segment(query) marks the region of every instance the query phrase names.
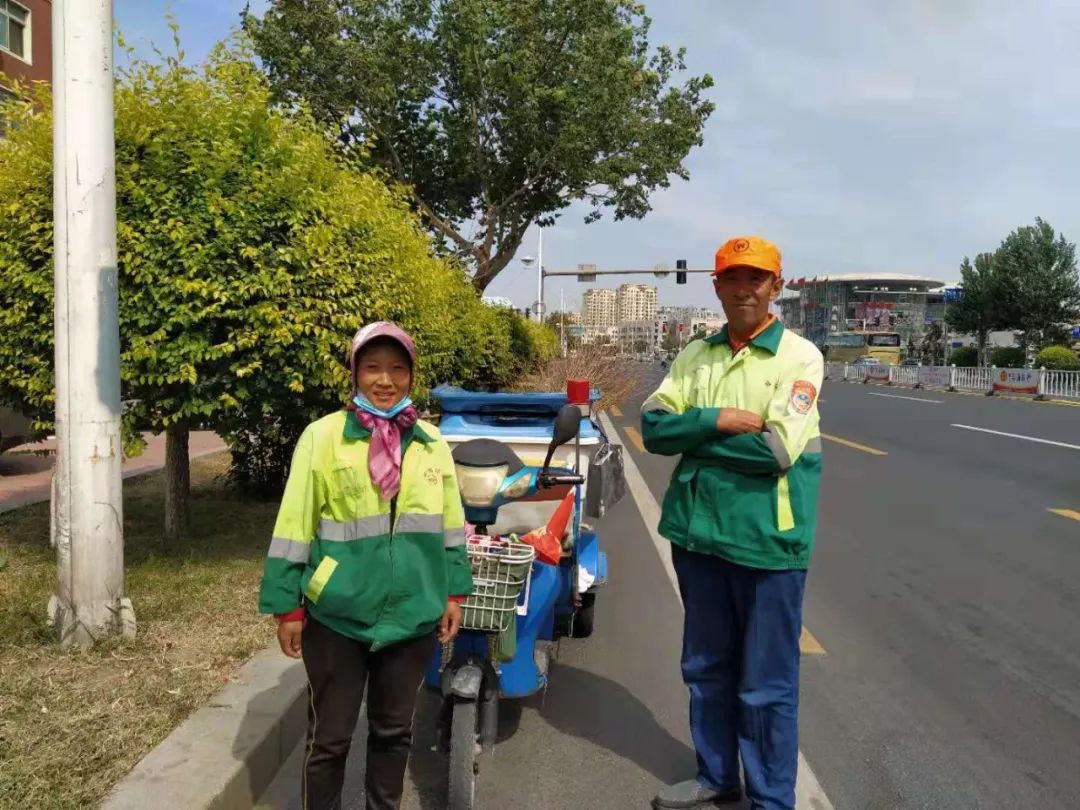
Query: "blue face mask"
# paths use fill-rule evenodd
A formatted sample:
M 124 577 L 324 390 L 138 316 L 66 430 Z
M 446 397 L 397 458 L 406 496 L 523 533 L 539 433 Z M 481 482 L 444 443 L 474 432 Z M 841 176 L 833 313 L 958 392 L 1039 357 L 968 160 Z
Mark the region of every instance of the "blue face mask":
M 353 399 L 354 404 L 360 409 L 377 417 L 387 419 L 391 419 L 412 405 L 411 397 L 407 396 L 396 404 L 390 410 L 385 411 L 376 407 L 360 393 L 357 393 Z

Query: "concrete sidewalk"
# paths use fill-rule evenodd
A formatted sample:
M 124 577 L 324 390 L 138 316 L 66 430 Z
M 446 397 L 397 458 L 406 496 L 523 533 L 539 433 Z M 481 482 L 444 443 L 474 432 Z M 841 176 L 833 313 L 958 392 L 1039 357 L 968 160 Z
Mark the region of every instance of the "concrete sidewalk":
M 55 441 L 47 441 L 42 443 L 18 447 L 0 455 L 0 514 L 25 505 L 50 500 L 50 482 L 55 459 Z M 136 457 L 126 460 L 123 466 L 123 476 L 127 478 L 161 469 L 164 463 L 165 447 L 165 436 L 144 435 L 148 445 L 143 453 Z M 220 437 L 210 431 L 199 431 L 190 433 L 189 454 L 192 460 L 224 450 L 226 446 Z

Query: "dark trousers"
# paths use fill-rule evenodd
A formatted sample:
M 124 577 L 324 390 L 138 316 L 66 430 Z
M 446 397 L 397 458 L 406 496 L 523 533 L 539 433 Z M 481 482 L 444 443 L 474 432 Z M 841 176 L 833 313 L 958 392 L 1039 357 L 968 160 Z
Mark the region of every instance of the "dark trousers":
M 308 725 L 303 778 L 303 810 L 340 810 L 346 762 L 366 686 L 367 692 L 368 731 L 366 769 L 366 810 L 397 810 L 401 801 L 404 777 L 412 740 L 413 717 L 419 688 L 436 643 L 434 634 L 371 651 L 370 646 L 335 632 L 309 617 L 302 636 L 302 654 L 309 681 Z
M 672 555 L 685 610 L 682 674 L 689 691 L 691 732 L 698 758 L 699 781 L 715 789 L 739 787 L 739 756 L 742 760 L 746 792 L 754 810 L 794 810 L 798 753 L 798 729 L 797 725 L 802 601 L 806 570 L 766 571 L 735 565 L 715 556 L 691 552 L 672 545 Z

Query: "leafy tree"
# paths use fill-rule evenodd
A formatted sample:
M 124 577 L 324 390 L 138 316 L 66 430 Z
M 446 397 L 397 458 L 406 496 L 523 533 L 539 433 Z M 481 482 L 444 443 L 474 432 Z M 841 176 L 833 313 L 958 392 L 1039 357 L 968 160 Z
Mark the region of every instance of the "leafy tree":
M 582 342 L 581 338 L 572 334 L 574 327 L 578 326 L 572 313 L 557 311 L 545 318 L 545 323 L 552 332 L 560 337 L 560 342 L 565 335 L 565 342 L 568 349 L 573 350 L 579 348 Z
M 192 426 L 214 428 L 230 442 L 238 481 L 272 491 L 281 483 L 296 436 L 308 421 L 340 404 L 349 386 L 344 364 L 346 343 L 360 323 L 381 318 L 398 321 L 415 335 L 420 353 L 418 388 L 421 396 L 434 381 L 508 380 L 511 371 L 510 326 L 481 304 L 464 272 L 432 257 L 430 241 L 400 193 L 389 190 L 380 178 L 347 164 L 319 124 L 301 110 L 289 115 L 272 107 L 269 85 L 242 46 L 218 46 L 206 64 L 195 69 L 170 56 L 160 65 L 135 60 L 119 74 L 116 96 L 117 199 L 122 391 L 131 406 L 124 416 L 127 430 L 166 431 L 168 452 L 167 538 L 184 532 L 187 518 L 187 435 Z M 37 417 L 39 430 L 48 428 L 53 412 L 53 341 L 51 109 L 47 86 L 39 85 L 0 107 L 0 117 L 18 122 L 0 144 L 0 277 L 0 398 Z
M 1043 348 L 1037 355 L 1035 361 L 1035 367 L 1056 370 L 1080 370 L 1080 359 L 1074 350 L 1066 346 L 1055 345 Z
M 1022 368 L 1026 366 L 1027 353 L 1025 349 L 1020 347 L 997 347 L 991 352 L 990 359 L 991 365 L 1000 368 Z
M 920 346 L 920 353 L 923 362 L 929 365 L 940 365 L 944 363 L 944 333 L 940 323 L 935 322 L 929 326 L 923 334 Z
M 961 265 L 962 295 L 958 301 L 948 304 L 945 319 L 954 330 L 975 336 L 979 365 L 985 365 L 985 353 L 990 331 L 1001 328 L 1007 328 L 1006 308 L 1011 294 L 1008 281 L 993 253 L 980 253 L 972 263 L 966 256 Z
M 345 148 L 360 148 L 364 159 L 411 189 L 412 203 L 445 247 L 469 262 L 476 287 L 483 291 L 512 258 L 530 224 L 551 225 L 562 210 L 577 200 L 592 206 L 586 221 L 595 221 L 607 207 L 617 219 L 646 216 L 651 192 L 689 174 L 682 161 L 693 147 L 702 143 L 702 129 L 714 106 L 702 97 L 713 81 L 708 75 L 674 83 L 685 68 L 683 50 L 649 49 L 650 21 L 634 0 L 275 0 L 261 20 L 245 13 L 245 25 L 281 99 L 306 101 L 317 118 L 331 126 Z
M 1023 349 L 1045 345 L 1061 339 L 1064 325 L 1074 323 L 1080 310 L 1080 279 L 1077 272 L 1076 247 L 1040 218 L 1036 218 L 1035 225 L 1017 228 L 1004 240 L 996 253 L 994 262 L 1006 283 L 1003 298 L 1005 312 L 1002 321 L 1021 332 L 1020 344 Z

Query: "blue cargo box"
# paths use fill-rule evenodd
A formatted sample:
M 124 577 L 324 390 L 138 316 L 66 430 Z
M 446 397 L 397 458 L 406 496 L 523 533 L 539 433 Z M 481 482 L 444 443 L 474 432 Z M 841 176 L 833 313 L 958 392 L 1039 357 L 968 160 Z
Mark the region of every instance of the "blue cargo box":
M 565 393 L 500 392 L 496 393 L 474 392 L 451 386 L 442 385 L 432 391 L 432 395 L 441 404 L 443 413 L 438 426 L 442 434 L 460 441 L 468 438 L 508 436 L 527 443 L 546 444 L 551 439 L 554 415 L 568 402 Z M 601 432 L 592 421 L 586 419 L 581 422 L 579 437 L 584 444 L 594 444 L 602 438 Z M 595 403 L 600 397 L 600 392 L 594 389 L 590 393 L 590 400 Z

